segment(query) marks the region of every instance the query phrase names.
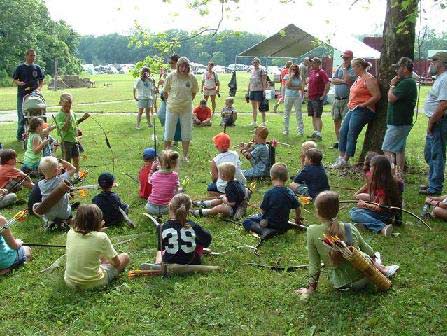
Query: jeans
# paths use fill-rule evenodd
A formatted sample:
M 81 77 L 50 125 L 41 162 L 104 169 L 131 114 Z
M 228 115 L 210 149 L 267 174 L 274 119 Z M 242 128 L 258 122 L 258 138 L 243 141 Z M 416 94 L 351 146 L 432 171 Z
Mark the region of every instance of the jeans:
M 446 159 L 447 126 L 447 117 L 444 117 L 434 125 L 432 133 L 426 135 L 426 143 L 424 151 L 425 160 L 429 166 L 428 183 L 428 187 L 427 191 L 431 193 L 441 193 L 443 188 L 444 176 L 444 171 Z
M 351 220 L 355 223 L 363 224 L 367 228 L 377 233 L 378 233 L 386 226 L 386 222 L 388 222 L 390 218 L 390 214 L 377 212 L 367 209 L 359 208 L 355 207 L 350 210 L 350 214 Z
M 17 95 L 17 115 L 18 121 L 17 136 L 17 140 L 21 141 L 23 139 L 24 127 L 25 121 L 23 111 L 22 109 L 23 97 L 19 95 Z
M 339 150 L 340 152 L 345 153 L 350 157 L 354 156 L 356 149 L 356 145 L 357 139 L 363 128 L 367 124 L 375 117 L 375 113 L 370 110 L 371 109 L 358 107 L 353 110 L 351 110 L 346 114 L 344 118 L 340 129 Z
M 292 97 L 286 96 L 284 102 L 285 107 L 284 116 L 284 131 L 288 132 L 289 130 L 289 124 L 290 114 L 293 107 L 295 110 L 297 125 L 297 129 L 299 133 L 304 133 L 304 126 L 303 122 L 301 106 L 302 106 L 302 99 L 300 95 L 300 93 L 298 97 Z

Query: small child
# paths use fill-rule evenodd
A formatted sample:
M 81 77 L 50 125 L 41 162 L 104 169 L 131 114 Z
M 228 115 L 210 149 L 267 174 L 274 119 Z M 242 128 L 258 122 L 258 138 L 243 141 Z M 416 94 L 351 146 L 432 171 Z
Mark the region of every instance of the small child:
M 30 247 L 26 246 L 22 246 L 23 242 L 19 239 L 15 239 L 10 229 L 9 228 L 3 229 L 1 228 L 7 224 L 7 220 L 2 216 L 0 214 L 0 276 L 9 273 L 13 269 L 21 266 L 26 261 L 31 259 L 31 251 Z
M 206 100 L 202 99 L 199 106 L 195 107 L 192 113 L 192 118 L 194 126 L 211 126 L 211 121 L 212 113 L 210 108 L 206 106 L 207 102 Z
M 38 182 L 38 186 L 41 192 L 42 200 L 43 201 L 65 180 L 69 180 L 72 175 L 76 172 L 76 168 L 73 165 L 66 161 L 55 158 L 50 156 L 42 158 L 39 165 L 39 171 L 44 175 L 44 179 Z M 71 217 L 71 206 L 69 202 L 69 196 L 66 192 L 43 216 L 45 229 L 66 229 L 67 225 L 66 221 Z M 61 174 L 61 170 L 59 166 L 60 161 L 62 168 L 65 172 Z M 37 203 L 33 206 L 35 207 L 40 203 Z
M 445 221 L 447 221 L 447 195 L 443 195 L 445 196 L 434 197 L 436 196 L 427 197 L 425 201 L 425 205 L 428 206 L 427 210 L 427 213 L 423 213 L 421 217 L 425 217 L 427 215 L 430 206 L 433 206 L 433 209 L 430 214 L 431 217 L 441 219 Z
M 225 100 L 225 105 L 222 110 L 221 115 L 222 118 L 221 122 L 221 126 L 235 126 L 235 122 L 237 119 L 237 112 L 235 108 L 233 106 L 234 102 L 234 98 L 232 97 L 227 97 Z
M 193 216 L 207 216 L 221 214 L 224 216 L 231 217 L 235 214 L 239 206 L 241 206 L 247 195 L 246 188 L 238 181 L 234 179 L 236 168 L 234 164 L 230 162 L 225 162 L 218 165 L 219 176 L 226 182 L 225 195 L 220 196 L 219 198 L 205 201 L 194 202 L 194 205 L 202 207 L 213 207 L 210 209 L 202 209 L 202 208 L 193 211 Z
M 309 257 L 309 281 L 307 287 L 296 290 L 295 293 L 306 297 L 311 294 L 316 290 L 321 271 L 321 261 L 328 268 L 330 273 L 329 277 L 330 281 L 335 288 L 340 290 L 353 289 L 362 289 L 368 282 L 367 278 L 348 261 L 343 258 L 340 253 L 332 252 L 324 244 L 322 240 L 325 234 L 332 236 L 336 236 L 347 243 L 361 250 L 366 257 L 371 259 L 375 267 L 387 277 L 393 276 L 400 267 L 396 265 L 392 265 L 387 267 L 382 266 L 379 253 L 374 253 L 372 249 L 364 240 L 360 233 L 354 225 L 347 223 L 339 223 L 337 218 L 339 210 L 339 197 L 338 193 L 331 191 L 324 191 L 318 195 L 315 201 L 316 213 L 317 217 L 321 220 L 322 224 L 318 225 L 310 225 L 307 229 L 307 249 Z
M 103 227 L 103 219 L 101 210 L 95 204 L 80 205 L 77 211 L 73 226 L 67 234 L 66 245 L 66 264 L 64 280 L 68 287 L 79 289 L 88 289 L 106 286 L 124 270 L 129 262 L 129 256 L 125 253 L 118 254 L 115 250 L 109 238 L 105 232 L 101 232 Z
M 124 218 L 120 209 L 127 214 L 129 210 L 129 205 L 122 203 L 120 197 L 115 193 L 111 191 L 114 185 L 115 179 L 113 175 L 109 173 L 102 173 L 98 178 L 98 184 L 102 191 L 101 193 L 97 195 L 92 199 L 92 203 L 97 205 L 101 210 L 103 215 L 104 225 L 106 227 L 114 226 L 122 222 Z
M 41 140 L 44 132 L 43 127 L 44 123 L 43 119 L 36 117 L 31 117 L 29 124 L 29 132 L 27 142 L 27 146 L 26 150 L 24 154 L 24 162 L 22 168 L 21 168 L 23 172 L 37 174 L 38 166 L 42 157 L 42 150 L 48 145 L 49 141 L 48 139 Z
M 290 210 L 295 209 L 295 223 L 301 226 L 301 214 L 300 205 L 291 189 L 284 186 L 288 179 L 288 171 L 286 165 L 282 163 L 275 163 L 270 170 L 270 175 L 273 187 L 265 193 L 260 208 L 263 214 L 258 214 L 247 218 L 243 223 L 244 228 L 248 231 L 254 232 L 260 235 L 261 239 L 265 239 L 274 235 L 284 233 L 290 228 L 289 219 Z
M 371 163 L 372 158 L 380 154 L 377 153 L 372 151 L 368 151 L 365 156 L 363 166 L 364 179 L 365 183 L 364 184 L 353 196 L 357 199 L 369 200 L 368 190 L 369 190 L 371 182 L 371 173 L 370 169 Z
M 241 163 L 239 159 L 239 155 L 234 151 L 228 149 L 231 147 L 231 139 L 229 135 L 225 133 L 220 133 L 213 137 L 213 142 L 215 146 L 219 153 L 212 159 L 211 164 L 211 169 L 212 183 L 208 185 L 208 191 L 211 196 L 215 196 L 220 194 L 225 193 L 225 189 L 227 182 L 222 179 L 219 175 L 218 170 L 218 166 L 224 162 L 228 162 L 232 163 L 235 167 L 235 177 L 242 185 L 246 185 L 246 179 L 241 170 Z
M 321 151 L 312 147 L 311 149 L 307 150 L 305 154 L 304 167 L 299 174 L 294 177 L 294 182 L 290 184 L 290 188 L 298 195 L 309 196 L 313 199 L 322 191 L 330 189 L 327 176 L 324 168 L 321 163 L 323 158 Z
M 268 176 L 269 172 L 270 164 L 269 153 L 269 149 L 266 143 L 266 140 L 269 133 L 267 127 L 256 127 L 253 143 L 253 146 L 248 146 L 244 144 L 241 144 L 241 154 L 245 156 L 246 159 L 250 161 L 252 168 L 242 171 L 246 178 L 256 178 L 261 177 Z
M 305 154 L 307 151 L 308 150 L 313 148 L 315 149 L 317 148 L 317 144 L 315 141 L 309 140 L 304 142 L 303 142 L 301 146 L 300 159 L 301 166 L 304 168 L 305 164 L 304 162 L 305 160 Z
M 177 167 L 178 158 L 179 156 L 177 152 L 170 150 L 165 150 L 161 152 L 160 161 L 160 169 L 150 177 L 150 182 L 152 186 L 152 191 L 148 199 L 146 207 L 148 213 L 161 216 L 168 213 L 168 205 L 173 196 L 177 193 L 179 186 L 179 180 L 177 172 L 173 170 Z
M 0 152 L 0 189 L 6 189 L 8 193 L 12 193 L 20 190 L 22 185 L 29 189 L 31 189 L 35 186 L 30 177 L 20 170 L 16 168 L 17 158 L 16 152 L 12 149 L 2 149 Z
M 77 126 L 91 116 L 87 112 L 77 121 L 76 115 L 71 109 L 73 100 L 72 95 L 68 93 L 61 93 L 59 104 L 61 107 L 61 111 L 56 114 L 55 118 L 59 135 L 61 138 L 61 148 L 63 155 L 63 159 L 70 163 L 72 160 L 77 172 L 79 171 L 79 166 L 80 146 L 77 140 L 78 131 Z
M 191 200 L 188 195 L 180 193 L 174 196 L 169 203 L 169 220 L 160 227 L 160 224 L 157 228 L 157 234 L 158 248 L 155 263 L 159 264 L 162 262 L 171 264 L 192 265 L 200 265 L 203 249 L 210 246 L 212 238 L 210 233 L 194 222 L 188 221 L 187 217 L 191 206 Z M 148 264 L 143 264 L 141 268 L 143 269 L 148 267 Z
M 156 156 L 155 149 L 151 148 L 145 148 L 143 152 L 143 159 L 144 163 L 143 167 L 139 170 L 139 198 L 147 199 L 151 193 L 152 189 L 152 185 L 149 182 L 149 180 L 153 171 L 154 163 Z
M 350 215 L 353 222 L 362 224 L 367 228 L 377 233 L 381 233 L 385 236 L 390 236 L 393 230 L 393 226 L 387 223 L 391 221 L 395 214 L 394 212 L 383 208 L 382 206 L 392 206 L 401 207 L 401 194 L 399 190 L 399 182 L 394 178 L 392 174 L 390 161 L 384 155 L 375 155 L 371 161 L 371 182 L 367 194 L 358 194 L 356 197 L 358 201 L 357 207 L 350 210 Z M 364 201 L 374 202 L 375 204 L 368 203 Z
M 140 73 L 140 78 L 136 79 L 134 85 L 133 94 L 134 98 L 137 103 L 138 107 L 138 112 L 136 125 L 136 129 L 141 129 L 141 120 L 144 109 L 145 110 L 147 121 L 148 127 L 152 127 L 151 119 L 151 115 L 153 110 L 153 96 L 155 89 L 155 84 L 152 78 L 150 78 L 150 68 L 143 66 Z

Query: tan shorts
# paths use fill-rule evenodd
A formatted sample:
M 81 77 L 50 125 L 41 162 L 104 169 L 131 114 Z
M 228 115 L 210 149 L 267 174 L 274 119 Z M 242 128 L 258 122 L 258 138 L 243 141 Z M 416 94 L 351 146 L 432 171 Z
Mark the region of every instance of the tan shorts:
M 210 89 L 204 88 L 204 93 L 203 91 L 204 96 L 216 96 L 217 94 L 216 88 L 212 89 Z
M 335 99 L 333 104 L 331 113 L 334 121 L 341 120 L 343 119 L 348 110 L 347 103 L 348 105 L 348 98 L 344 99 Z

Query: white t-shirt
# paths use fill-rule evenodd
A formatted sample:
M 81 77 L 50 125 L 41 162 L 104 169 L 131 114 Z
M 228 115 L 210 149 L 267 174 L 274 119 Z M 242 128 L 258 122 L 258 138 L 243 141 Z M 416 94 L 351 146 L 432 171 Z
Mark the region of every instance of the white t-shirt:
M 430 118 L 435 112 L 439 105 L 440 101 L 444 101 L 447 100 L 447 71 L 445 71 L 440 75 L 438 76 L 433 85 L 427 97 L 424 107 L 425 115 Z
M 204 87 L 205 89 L 210 90 L 216 89 L 218 80 L 218 78 L 217 74 L 213 71 L 209 72 L 210 71 L 206 71 L 203 75 Z
M 217 167 L 221 164 L 227 162 L 233 163 L 236 168 L 235 175 L 235 179 L 245 186 L 246 182 L 246 179 L 242 173 L 241 168 L 241 163 L 239 159 L 239 155 L 234 151 L 229 150 L 229 151 L 217 154 L 213 159 Z M 222 180 L 219 175 L 216 184 L 218 191 L 224 193 L 227 182 Z
M 154 87 L 153 82 L 151 79 L 147 79 L 143 81 L 141 78 L 139 78 L 135 80 L 134 87 L 136 90 L 136 98 L 139 99 L 153 99 L 153 95 Z

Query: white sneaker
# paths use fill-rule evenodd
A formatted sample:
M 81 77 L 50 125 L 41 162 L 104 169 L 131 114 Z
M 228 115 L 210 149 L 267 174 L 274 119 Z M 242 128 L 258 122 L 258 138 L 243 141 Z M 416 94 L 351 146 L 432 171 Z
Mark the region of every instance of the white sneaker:
M 183 162 L 187 163 L 191 162 L 189 160 L 189 157 L 186 156 L 185 155 L 182 159 Z
M 303 136 L 304 135 L 304 131 L 302 130 L 297 130 L 297 135 L 299 136 Z
M 141 126 L 140 125 L 136 125 L 135 129 L 140 130 L 141 128 Z
M 288 131 L 284 130 L 282 133 L 282 134 L 287 136 L 289 133 Z
M 253 127 L 257 127 L 257 123 L 254 121 L 253 121 L 247 126 Z
M 385 236 L 386 237 L 392 236 L 391 235 L 393 231 L 393 225 L 389 224 L 390 225 L 386 225 L 381 231 L 381 234 Z
M 335 163 L 330 166 L 331 168 L 336 169 L 342 168 L 348 166 L 350 166 L 349 165 L 344 158 L 340 157 L 338 157 L 335 162 Z
M 262 127 L 266 127 L 266 123 L 264 122 L 263 122 L 259 125 Z
M 398 271 L 400 267 L 398 266 L 400 265 L 389 265 L 391 266 L 387 266 L 384 275 L 388 278 L 390 278 L 394 276 Z

